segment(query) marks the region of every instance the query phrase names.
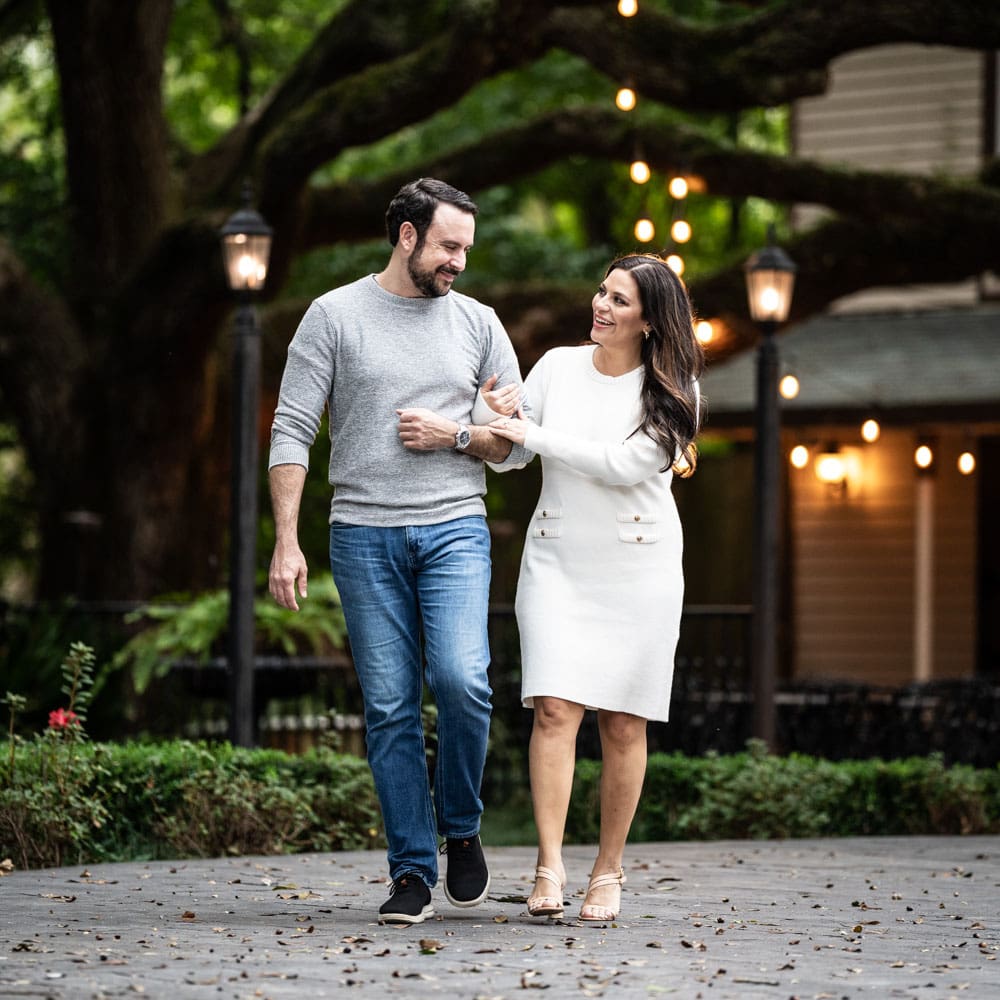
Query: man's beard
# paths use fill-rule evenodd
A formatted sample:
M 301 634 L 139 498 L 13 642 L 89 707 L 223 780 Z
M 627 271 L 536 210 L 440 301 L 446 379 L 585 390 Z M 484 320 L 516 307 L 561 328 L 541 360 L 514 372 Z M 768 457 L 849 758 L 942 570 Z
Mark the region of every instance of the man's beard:
M 443 288 L 438 286 L 438 270 L 447 270 L 442 268 L 437 270 L 424 270 L 419 268 L 419 263 L 422 257 L 422 243 L 416 249 L 407 261 L 408 274 L 415 287 L 426 297 L 442 297 L 450 291 L 450 283 L 446 284 Z

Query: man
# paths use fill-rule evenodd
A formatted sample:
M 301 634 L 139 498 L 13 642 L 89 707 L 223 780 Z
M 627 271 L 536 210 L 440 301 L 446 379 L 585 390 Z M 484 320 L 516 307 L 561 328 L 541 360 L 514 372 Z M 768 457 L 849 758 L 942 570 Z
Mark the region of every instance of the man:
M 423 178 L 403 187 L 389 206 L 385 219 L 392 252 L 385 270 L 328 292 L 310 304 L 290 345 L 272 431 L 269 469 L 277 538 L 268 583 L 279 605 L 297 610 L 296 591 L 306 598 L 308 566 L 297 542 L 297 522 L 308 457 L 324 407 L 328 406 L 331 443 L 329 480 L 334 489 L 330 520 L 330 561 L 343 606 L 365 708 L 368 755 L 386 827 L 391 893 L 379 912 L 379 922 L 417 924 L 433 914 L 430 891 L 437 882 L 438 835 L 445 839 L 447 897 L 456 906 L 475 906 L 486 898 L 490 878 L 478 835 L 483 802 L 479 798 L 490 718 L 487 619 L 491 562 L 484 503 L 484 459 L 499 465 L 524 462 L 523 449 L 469 424 L 478 389 L 521 382 L 516 356 L 495 311 L 451 289 L 473 245 L 477 207 L 466 194 L 438 180 Z M 438 709 L 438 748 L 432 797 L 420 718 L 424 666 Z

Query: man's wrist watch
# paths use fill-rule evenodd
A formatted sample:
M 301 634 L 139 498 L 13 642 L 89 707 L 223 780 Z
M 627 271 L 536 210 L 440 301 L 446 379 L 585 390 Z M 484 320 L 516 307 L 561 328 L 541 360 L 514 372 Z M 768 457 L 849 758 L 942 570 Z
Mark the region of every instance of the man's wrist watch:
M 471 442 L 471 432 L 467 426 L 459 424 L 455 437 L 455 448 L 459 450 L 464 450 Z

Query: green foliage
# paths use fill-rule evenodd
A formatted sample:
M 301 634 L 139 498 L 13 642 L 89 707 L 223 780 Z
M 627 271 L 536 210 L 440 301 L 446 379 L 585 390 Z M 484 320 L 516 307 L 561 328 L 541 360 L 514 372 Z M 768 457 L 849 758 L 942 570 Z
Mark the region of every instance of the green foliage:
M 216 651 L 228 625 L 229 593 L 225 589 L 203 594 L 188 603 L 150 604 L 126 617 L 130 623 L 146 620 L 154 623 L 129 640 L 111 661 L 111 670 L 129 668 L 137 692 L 142 693 L 153 679 L 166 676 L 173 663 L 182 658 L 192 658 L 203 663 Z M 346 627 L 338 593 L 330 575 L 326 573 L 310 581 L 308 600 L 301 602 L 299 613 L 281 608 L 268 597 L 257 598 L 253 606 L 259 645 L 293 655 L 304 646 L 317 654 L 328 648 L 343 649 L 346 637 Z
M 363 849 L 381 844 L 380 816 L 368 765 L 362 760 L 322 746 L 298 757 L 273 750 L 255 750 L 181 741 L 147 744 L 85 744 L 74 757 L 75 789 L 68 797 L 55 775 L 64 762 L 43 759 L 35 744 L 53 741 L 47 734 L 33 743 L 19 743 L 14 749 L 17 779 L 0 789 L 0 857 L 10 857 L 23 868 L 105 861 Z
M 93 651 L 84 644 L 73 643 L 62 664 L 63 690 L 67 697 L 67 706 L 52 711 L 47 729 L 25 742 L 15 735 L 15 715 L 24 705 L 24 699 L 9 692 L 4 700 L 10 713 L 8 748 L 0 767 L 0 854 L 18 858 L 23 865 L 50 866 L 82 860 L 80 848 L 103 829 L 111 814 L 107 802 L 119 786 L 105 766 L 103 749 L 87 744 L 84 724 L 93 683 Z
M 867 835 L 967 834 L 1000 832 L 1000 768 L 982 771 L 962 764 L 946 767 L 939 756 L 892 761 L 873 760 L 834 762 L 795 754 L 784 757 L 772 755 L 752 740 L 744 754 L 691 758 L 678 753 L 651 755 L 641 802 L 630 835 L 633 841 L 831 837 Z M 576 841 L 594 841 L 598 838 L 600 762 L 581 760 L 577 764 L 568 824 L 569 836 Z
M 259 751 L 178 741 L 160 744 L 94 744 L 87 740 L 84 723 L 93 685 L 93 650 L 74 643 L 62 665 L 67 707 L 52 711 L 48 728 L 26 740 L 15 733 L 16 718 L 26 699 L 9 691 L 2 700 L 10 715 L 6 744 L 0 753 L 0 857 L 11 857 L 23 868 L 145 857 L 182 857 L 288 852 L 304 849 L 324 851 L 370 847 L 379 841 L 379 814 L 370 771 L 363 759 L 339 754 L 328 744 L 297 757 L 274 751 Z

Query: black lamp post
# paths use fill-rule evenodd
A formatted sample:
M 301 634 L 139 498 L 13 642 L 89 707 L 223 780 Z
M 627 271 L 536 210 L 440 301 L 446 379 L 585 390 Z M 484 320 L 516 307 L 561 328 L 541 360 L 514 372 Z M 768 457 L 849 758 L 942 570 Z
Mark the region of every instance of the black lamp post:
M 757 359 L 754 483 L 755 493 L 753 544 L 753 600 L 754 610 L 752 643 L 753 705 L 753 735 L 773 750 L 775 744 L 775 716 L 774 701 L 777 654 L 778 602 L 780 427 L 778 400 L 778 350 L 774 335 L 777 327 L 787 319 L 794 285 L 796 266 L 787 254 L 775 244 L 771 232 L 768 245 L 752 255 L 745 264 L 749 312 L 761 331 Z
M 229 638 L 228 679 L 230 710 L 230 740 L 237 746 L 251 746 L 255 743 L 254 706 L 254 586 L 257 519 L 257 469 L 258 461 L 257 420 L 259 405 L 260 338 L 253 296 L 263 288 L 267 272 L 272 230 L 250 205 L 249 189 L 244 191 L 244 205 L 227 220 L 220 233 L 228 284 L 238 297 L 233 356 L 232 466 L 230 523 Z

